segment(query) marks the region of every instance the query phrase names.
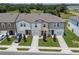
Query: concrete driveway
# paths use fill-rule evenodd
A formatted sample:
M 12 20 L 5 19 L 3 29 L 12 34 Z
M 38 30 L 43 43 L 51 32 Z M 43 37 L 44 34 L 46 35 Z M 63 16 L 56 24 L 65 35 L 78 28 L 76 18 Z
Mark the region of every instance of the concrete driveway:
M 38 47 L 39 36 L 38 35 L 34 35 L 33 38 L 30 50 L 27 52 L 39 52 Z
M 15 43 L 15 40 L 7 50 L 8 51 L 17 51 L 17 46 L 18 48 L 19 43 Z M 28 36 L 29 35 L 26 35 L 26 39 Z
M 61 48 L 62 48 L 62 51 L 60 52 L 65 53 L 72 53 L 72 52 L 68 47 L 63 37 L 64 36 L 57 36 L 57 38 Z
M 8 51 L 17 51 L 17 47 L 19 44 L 20 43 L 15 43 L 15 40 L 7 50 Z

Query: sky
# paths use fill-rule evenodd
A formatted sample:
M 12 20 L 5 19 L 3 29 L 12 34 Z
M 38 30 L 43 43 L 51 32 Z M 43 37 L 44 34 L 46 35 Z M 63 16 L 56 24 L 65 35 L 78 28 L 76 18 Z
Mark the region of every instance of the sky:
M 0 3 L 75 3 L 79 4 L 79 0 L 0 0 Z

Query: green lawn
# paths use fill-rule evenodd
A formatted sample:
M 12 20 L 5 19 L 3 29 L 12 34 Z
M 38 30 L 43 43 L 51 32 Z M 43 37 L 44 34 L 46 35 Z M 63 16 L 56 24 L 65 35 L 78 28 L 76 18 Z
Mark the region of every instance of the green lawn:
M 69 47 L 79 47 L 79 43 L 74 43 L 74 41 L 79 42 L 79 37 L 78 37 L 66 27 L 65 29 L 65 33 L 64 38 L 66 42 Z
M 76 15 L 70 13 L 66 14 L 64 13 L 60 13 L 61 17 L 61 18 L 65 19 L 69 19 L 69 17 L 74 16 Z
M 31 13 L 43 13 L 43 11 L 34 9 L 31 9 Z
M 79 53 L 79 50 L 70 50 L 73 52 Z
M 0 50 L 6 50 L 7 48 L 0 47 Z
M 29 48 L 17 48 L 17 50 L 24 51 L 29 50 Z
M 38 49 L 41 51 L 49 51 L 60 52 L 62 50 L 52 49 Z
M 15 14 L 13 13 L 19 13 L 19 10 L 14 10 L 16 11 L 8 11 L 7 13 Z
M 47 42 L 44 42 L 43 39 L 39 39 L 39 46 L 43 46 L 50 47 L 59 47 L 59 45 L 58 41 L 54 42 L 52 37 L 47 37 Z
M 69 10 L 69 12 L 79 13 L 79 10 Z
M 9 41 L 5 38 L 0 44 L 1 45 L 11 45 L 14 40 L 14 38 L 12 36 L 10 39 L 10 41 Z
M 24 42 L 23 38 L 20 42 L 19 45 L 22 46 L 31 46 L 32 40 L 32 36 L 30 36 L 25 39 L 28 41 Z

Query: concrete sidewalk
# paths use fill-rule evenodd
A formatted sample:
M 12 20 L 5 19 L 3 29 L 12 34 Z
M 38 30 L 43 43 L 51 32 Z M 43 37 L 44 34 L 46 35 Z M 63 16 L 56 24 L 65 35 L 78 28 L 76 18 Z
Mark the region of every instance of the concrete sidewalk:
M 38 47 L 39 36 L 38 35 L 34 35 L 36 36 L 33 36 L 33 38 L 30 50 L 27 52 L 39 52 Z

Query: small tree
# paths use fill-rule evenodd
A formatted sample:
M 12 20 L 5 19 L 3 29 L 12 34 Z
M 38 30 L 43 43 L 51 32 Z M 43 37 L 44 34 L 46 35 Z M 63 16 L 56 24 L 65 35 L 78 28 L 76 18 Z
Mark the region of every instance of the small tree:
M 19 42 L 20 42 L 22 38 L 22 34 L 20 32 L 19 34 Z
M 26 38 L 25 34 L 23 34 L 23 38 L 24 42 L 26 42 Z
M 46 38 L 46 33 L 44 33 L 43 36 L 43 41 L 46 42 L 47 41 Z
M 7 41 L 10 41 L 9 35 L 7 33 L 6 37 Z
M 66 36 L 66 33 L 64 31 L 64 36 Z
M 56 35 L 55 33 L 53 38 L 54 42 L 56 42 L 56 38 L 57 40 Z

